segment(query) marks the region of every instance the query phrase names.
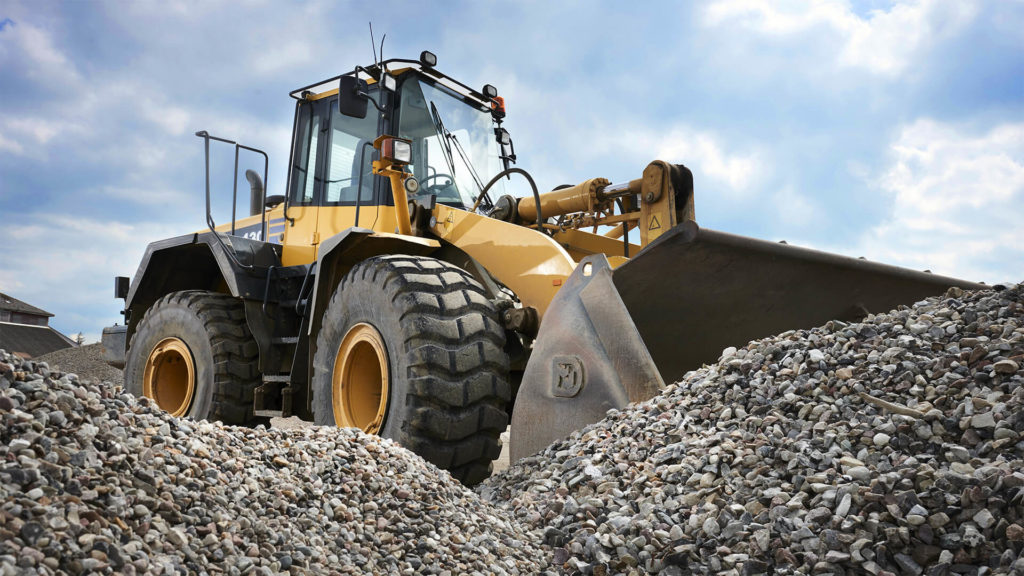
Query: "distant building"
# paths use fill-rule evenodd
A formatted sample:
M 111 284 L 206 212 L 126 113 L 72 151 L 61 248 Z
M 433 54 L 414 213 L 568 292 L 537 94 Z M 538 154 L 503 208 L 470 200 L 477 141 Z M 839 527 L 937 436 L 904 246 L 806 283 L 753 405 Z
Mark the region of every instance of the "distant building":
M 0 292 L 0 348 L 27 359 L 47 354 L 54 351 L 71 347 L 76 345 L 74 341 L 48 325 L 49 320 L 53 314 Z

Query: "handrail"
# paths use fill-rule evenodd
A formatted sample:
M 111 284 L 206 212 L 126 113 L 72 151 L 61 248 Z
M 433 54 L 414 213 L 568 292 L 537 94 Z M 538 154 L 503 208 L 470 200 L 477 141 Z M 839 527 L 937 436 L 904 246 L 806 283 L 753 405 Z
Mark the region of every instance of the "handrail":
M 235 146 L 234 183 L 233 190 L 231 232 L 234 236 L 236 219 L 238 168 L 239 149 L 244 149 L 262 155 L 264 159 L 263 194 L 261 205 L 265 207 L 268 184 L 268 177 L 269 157 L 264 151 L 240 144 L 234 141 L 214 136 L 203 130 L 195 133 L 196 136 L 204 139 L 205 166 L 205 191 L 206 221 L 209 229 L 223 250 L 238 267 L 251 271 L 255 270 L 255 266 L 242 264 L 235 255 L 233 250 L 228 250 L 216 229 L 216 225 L 212 215 L 210 185 L 210 158 L 209 153 L 211 140 L 218 141 Z M 265 241 L 267 233 L 266 220 L 266 209 L 261 211 L 261 240 Z
M 354 226 L 359 226 L 359 219 L 361 203 L 361 196 L 365 157 L 366 146 L 370 146 L 372 149 L 373 143 L 371 142 L 364 142 L 360 149 L 359 172 L 356 188 L 356 200 L 355 221 Z

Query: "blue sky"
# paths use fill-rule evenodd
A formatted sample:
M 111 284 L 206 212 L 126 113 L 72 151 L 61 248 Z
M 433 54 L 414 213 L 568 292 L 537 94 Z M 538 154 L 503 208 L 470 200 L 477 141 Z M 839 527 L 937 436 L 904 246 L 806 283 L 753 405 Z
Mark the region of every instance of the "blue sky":
M 194 132 L 203 129 L 264 149 L 270 154 L 270 193 L 281 193 L 293 112 L 288 91 L 372 61 L 366 22 L 374 20 L 377 37 L 386 32 L 385 56 L 414 58 L 425 48 L 438 54 L 439 68 L 473 86 L 493 83 L 506 99 L 520 167 L 530 170 L 542 188 L 602 176 L 617 182 L 634 179 L 653 158 L 685 163 L 695 172 L 697 220 L 704 227 L 797 244 L 991 283 L 1024 279 L 1024 39 L 1024 4 L 1019 0 L 985 2 L 789 1 L 716 0 L 691 3 L 549 2 L 498 3 L 324 2 L 6 2 L 0 12 L 0 290 L 53 312 L 56 328 L 95 340 L 102 326 L 119 321 L 120 302 L 112 299 L 112 276 L 133 274 L 147 243 L 203 227 L 202 147 Z

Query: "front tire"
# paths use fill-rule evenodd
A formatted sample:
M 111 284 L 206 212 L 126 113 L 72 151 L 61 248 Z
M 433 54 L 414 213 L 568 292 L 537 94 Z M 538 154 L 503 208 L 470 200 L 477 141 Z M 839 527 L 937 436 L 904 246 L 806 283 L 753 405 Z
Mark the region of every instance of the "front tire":
M 258 369 L 258 347 L 246 324 L 244 306 L 237 298 L 214 292 L 190 290 L 171 293 L 161 298 L 147 310 L 131 339 L 124 372 L 126 388 L 132 395 L 149 397 L 161 408 L 175 416 L 221 421 L 228 424 L 253 425 L 266 421 L 253 416 L 253 394 L 260 381 Z
M 342 280 L 325 311 L 317 341 L 312 382 L 314 418 L 318 424 L 357 427 L 395 440 L 470 486 L 490 476 L 493 461 L 501 452 L 500 434 L 508 425 L 506 406 L 510 400 L 509 359 L 503 348 L 506 338 L 496 310 L 481 287 L 467 272 L 453 265 L 433 258 L 398 255 L 371 258 L 356 265 Z

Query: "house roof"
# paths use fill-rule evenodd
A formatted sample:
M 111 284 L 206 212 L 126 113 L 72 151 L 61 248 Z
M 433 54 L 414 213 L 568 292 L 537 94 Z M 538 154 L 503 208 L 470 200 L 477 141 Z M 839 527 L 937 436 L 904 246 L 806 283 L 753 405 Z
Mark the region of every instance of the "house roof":
M 0 322 L 0 348 L 24 358 L 31 358 L 73 346 L 75 344 L 70 339 L 51 327 L 4 322 Z
M 0 292 L 0 310 L 8 310 L 13 312 L 17 312 L 43 316 L 52 317 L 53 314 Z

